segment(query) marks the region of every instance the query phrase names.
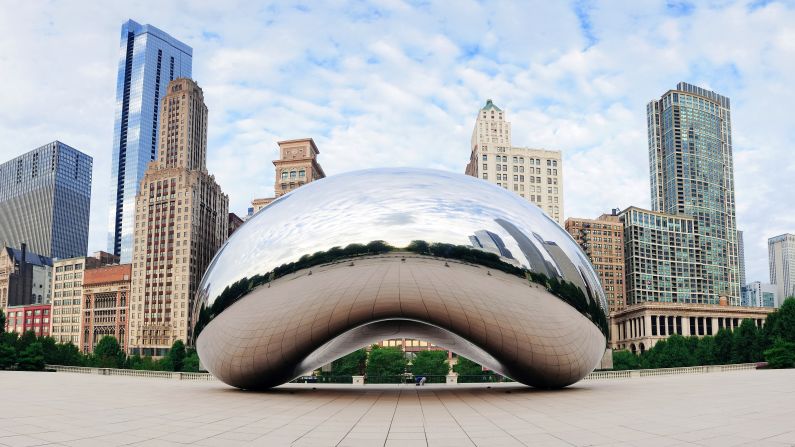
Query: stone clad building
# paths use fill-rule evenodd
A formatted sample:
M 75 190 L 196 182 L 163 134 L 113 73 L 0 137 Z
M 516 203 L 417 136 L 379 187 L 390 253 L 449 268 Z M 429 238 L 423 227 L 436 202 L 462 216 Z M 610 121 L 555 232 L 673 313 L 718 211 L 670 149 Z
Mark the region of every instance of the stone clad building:
M 325 174 L 317 159 L 319 150 L 311 137 L 302 139 L 288 140 L 278 142 L 279 150 L 279 159 L 273 161 L 275 168 L 274 197 L 264 198 L 259 198 L 252 200 L 252 206 L 248 217 L 256 213 L 277 198 L 307 183 L 324 178 Z
M 85 272 L 89 269 L 99 267 L 100 263 L 99 259 L 91 257 L 78 257 L 58 260 L 53 261 L 54 274 L 53 279 L 52 315 L 50 332 L 57 343 L 71 343 L 76 346 L 80 346 L 81 323 L 83 286 Z
M 511 123 L 506 120 L 505 111 L 497 107 L 490 98 L 486 104 L 478 113 L 472 135 L 470 160 L 465 169 L 465 174 L 483 179 L 514 192 L 539 207 L 560 224 L 563 225 L 563 169 L 561 152 L 553 150 L 513 147 L 511 135 Z
M 112 336 L 117 339 L 122 349 L 126 350 L 127 346 L 128 323 L 131 276 L 131 264 L 121 264 L 87 270 L 84 275 L 82 316 L 81 321 L 82 338 L 80 347 L 84 353 L 92 352 L 99 340 L 106 336 Z
M 195 292 L 201 278 L 216 252 L 228 237 L 228 198 L 206 168 L 207 112 L 202 90 L 190 79 L 181 78 L 172 81 L 162 102 L 159 159 L 149 164 L 136 199 L 136 206 L 130 311 L 129 348 L 131 354 L 163 356 L 176 340 L 190 341 L 192 335 L 190 317 L 193 310 Z

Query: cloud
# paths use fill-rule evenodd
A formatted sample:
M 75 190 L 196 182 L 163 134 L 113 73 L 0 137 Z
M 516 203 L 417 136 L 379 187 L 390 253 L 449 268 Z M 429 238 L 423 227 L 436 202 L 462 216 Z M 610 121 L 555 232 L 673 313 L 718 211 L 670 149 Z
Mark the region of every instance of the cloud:
M 564 150 L 565 216 L 594 217 L 614 207 L 649 206 L 645 105 L 682 80 L 712 88 L 731 98 L 738 227 L 745 230 L 748 280 L 767 280 L 766 240 L 770 236 L 795 229 L 795 219 L 786 211 L 795 208 L 795 157 L 789 156 L 795 136 L 789 109 L 795 98 L 795 12 L 790 4 L 775 2 L 587 2 L 426 2 L 385 0 L 370 2 L 294 3 L 133 1 L 115 5 L 99 2 L 9 2 L 5 8 L 15 13 L 0 16 L 4 33 L 0 41 L 0 159 L 8 159 L 57 138 L 95 157 L 90 249 L 105 248 L 116 74 L 121 23 L 129 18 L 159 27 L 194 48 L 194 77 L 203 89 L 210 113 L 208 167 L 229 195 L 233 212 L 244 213 L 252 197 L 271 195 L 278 140 L 313 136 L 321 151 L 320 161 L 328 174 L 375 166 L 423 166 L 462 172 L 469 158 L 471 132 L 477 110 L 488 97 L 507 110 L 516 145 Z

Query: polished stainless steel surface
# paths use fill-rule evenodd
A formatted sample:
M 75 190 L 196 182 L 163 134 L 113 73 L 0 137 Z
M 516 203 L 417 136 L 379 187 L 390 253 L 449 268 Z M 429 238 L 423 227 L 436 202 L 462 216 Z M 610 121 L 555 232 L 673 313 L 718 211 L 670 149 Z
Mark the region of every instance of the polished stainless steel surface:
M 607 344 L 606 300 L 597 277 L 585 255 L 563 229 L 539 209 L 514 193 L 473 177 L 441 171 L 397 168 L 358 171 L 314 181 L 273 202 L 240 227 L 215 257 L 203 280 L 194 314 L 198 352 L 204 366 L 226 383 L 245 388 L 272 387 L 383 337 L 401 334 L 418 336 L 462 354 L 528 385 L 562 387 L 581 379 L 597 365 Z

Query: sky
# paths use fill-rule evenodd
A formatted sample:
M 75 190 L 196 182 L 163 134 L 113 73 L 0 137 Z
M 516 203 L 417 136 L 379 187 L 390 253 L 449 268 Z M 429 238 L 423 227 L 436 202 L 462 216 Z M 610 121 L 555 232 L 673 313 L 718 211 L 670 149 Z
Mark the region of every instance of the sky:
M 202 88 L 209 111 L 208 168 L 229 196 L 231 211 L 243 216 L 252 198 L 272 196 L 277 140 L 312 137 L 320 149 L 319 161 L 328 175 L 369 167 L 416 166 L 463 172 L 470 155 L 470 139 L 477 112 L 489 97 L 506 111 L 515 145 L 562 150 L 564 159 L 565 217 L 595 217 L 613 208 L 650 207 L 646 104 L 685 80 L 731 98 L 738 229 L 745 230 L 747 280 L 768 281 L 767 237 L 795 230 L 795 122 L 790 108 L 795 100 L 795 1 L 636 1 L 506 2 L 360 1 L 299 2 L 215 1 L 1 1 L 0 21 L 0 161 L 9 159 L 57 139 L 94 157 L 89 251 L 106 249 L 116 80 L 122 23 L 129 19 L 154 25 L 193 47 L 193 76 Z

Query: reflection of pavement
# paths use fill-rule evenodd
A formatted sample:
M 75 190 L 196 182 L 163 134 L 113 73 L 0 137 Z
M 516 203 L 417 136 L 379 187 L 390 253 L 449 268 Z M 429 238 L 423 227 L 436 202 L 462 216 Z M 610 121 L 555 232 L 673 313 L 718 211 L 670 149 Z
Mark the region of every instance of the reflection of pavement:
M 314 267 L 275 280 L 270 287 L 259 287 L 216 317 L 203 331 L 197 343 L 204 366 L 222 381 L 245 388 L 260 388 L 266 379 L 271 386 L 282 383 L 370 343 L 397 337 L 419 338 L 461 354 L 523 383 L 545 386 L 565 386 L 582 378 L 598 364 L 604 352 L 604 337 L 593 323 L 564 301 L 522 278 L 480 266 L 408 253 L 392 253 L 362 258 L 330 265 Z M 389 322 L 396 319 L 409 322 L 398 327 Z
M 542 391 L 514 385 L 495 384 L 403 386 L 291 385 L 260 393 L 238 391 L 219 382 L 186 382 L 145 378 L 56 373 L 0 372 L 0 401 L 5 411 L 0 419 L 0 444 L 5 445 L 173 445 L 198 445 L 405 446 L 636 445 L 640 446 L 697 445 L 792 445 L 795 441 L 791 400 L 780 397 L 795 394 L 795 370 L 750 371 L 581 382 L 560 391 Z

